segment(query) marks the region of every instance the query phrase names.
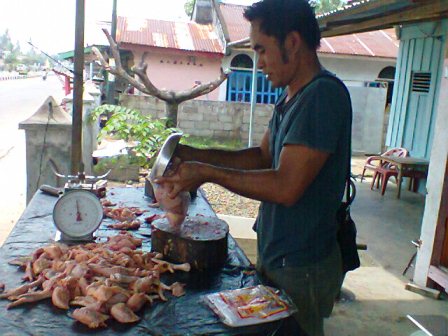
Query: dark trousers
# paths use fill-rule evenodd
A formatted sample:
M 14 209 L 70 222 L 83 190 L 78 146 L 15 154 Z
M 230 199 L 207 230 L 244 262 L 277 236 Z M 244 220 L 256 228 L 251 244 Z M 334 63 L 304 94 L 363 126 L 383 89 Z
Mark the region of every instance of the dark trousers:
M 323 325 L 324 318 L 329 317 L 332 311 L 335 300 L 340 290 L 342 282 L 342 276 L 341 257 L 339 248 L 336 243 L 330 255 L 315 264 L 308 266 L 293 267 L 288 265 L 272 269 L 267 269 L 262 266 L 256 265 L 258 270 L 264 283 L 271 286 L 284 290 L 289 296 L 297 307 L 297 312 L 293 314 L 292 318 L 285 319 L 281 328 L 275 336 L 287 335 L 290 336 L 301 335 L 314 336 L 324 336 Z

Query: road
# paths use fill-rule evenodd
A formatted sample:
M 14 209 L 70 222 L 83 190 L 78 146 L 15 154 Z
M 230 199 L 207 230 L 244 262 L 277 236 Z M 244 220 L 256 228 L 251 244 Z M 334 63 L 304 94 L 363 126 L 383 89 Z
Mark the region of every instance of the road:
M 59 102 L 64 95 L 62 85 L 55 76 L 49 76 L 45 82 L 41 77 L 25 79 L 0 81 L 0 205 L 0 245 L 1 245 L 15 223 L 22 213 L 26 206 L 26 161 L 25 132 L 18 129 L 18 124 L 33 115 L 43 103 L 50 94 Z

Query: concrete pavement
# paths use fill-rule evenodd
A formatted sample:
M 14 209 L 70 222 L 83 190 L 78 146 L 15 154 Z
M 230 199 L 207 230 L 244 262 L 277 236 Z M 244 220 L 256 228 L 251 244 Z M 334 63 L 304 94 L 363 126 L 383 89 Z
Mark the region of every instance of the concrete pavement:
M 380 336 L 425 335 L 413 333 L 418 330 L 406 315 L 438 315 L 448 317 L 448 302 L 446 294 L 442 300 L 436 300 L 405 290 L 405 285 L 412 280 L 413 267 L 409 270 L 405 277 L 401 275 L 416 248 L 409 241 L 419 236 L 424 200 L 423 196 L 403 189 L 401 199 L 396 198 L 396 185 L 390 183 L 385 195 L 381 196 L 378 190 L 370 190 L 370 178 L 363 183 L 357 183 L 357 197 L 352 208 L 352 214 L 358 229 L 358 242 L 367 243 L 368 251 L 360 251 L 361 268 L 347 274 L 344 284 L 345 297 L 350 297 L 355 299 L 341 301 L 335 305 L 332 315 L 326 322 L 325 327 L 326 335 L 335 336 Z M 253 219 L 218 215 L 228 222 L 231 234 L 252 262 L 256 262 L 256 242 L 252 229 Z M 355 164 L 362 168 L 362 157 Z

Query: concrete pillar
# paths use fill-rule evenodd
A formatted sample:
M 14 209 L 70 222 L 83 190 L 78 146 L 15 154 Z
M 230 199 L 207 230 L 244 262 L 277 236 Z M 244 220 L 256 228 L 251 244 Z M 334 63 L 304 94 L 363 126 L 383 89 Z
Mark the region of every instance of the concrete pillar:
M 65 182 L 54 175 L 49 165 L 50 158 L 55 163 L 59 172 L 66 175 L 70 173 L 71 124 L 71 118 L 69 114 L 61 108 L 54 98 L 50 96 L 45 101 L 39 109 L 28 119 L 19 123 L 19 129 L 25 130 L 26 142 L 27 187 L 27 204 L 29 202 L 36 191 L 42 184 L 46 184 L 57 187 L 62 187 Z
M 97 124 L 92 124 L 89 119 L 92 111 L 96 106 L 94 97 L 85 89 L 83 93 L 83 97 L 82 136 L 82 160 L 84 165 L 84 169 L 85 173 L 90 175 L 93 171 L 92 156 L 93 151 L 97 148 L 97 141 L 96 139 L 99 131 L 99 127 L 95 126 Z M 73 92 L 63 98 L 62 102 L 65 104 L 67 112 L 71 115 L 73 106 Z
M 85 173 L 92 176 L 93 170 L 93 165 L 92 156 L 93 152 L 97 147 L 97 138 L 98 130 L 95 122 L 94 124 L 90 121 L 90 117 L 91 113 L 95 107 L 95 101 L 93 97 L 89 93 L 84 90 L 83 97 L 83 105 L 82 128 L 82 161 L 83 159 Z
M 101 92 L 97 85 L 94 82 L 90 81 L 86 81 L 85 85 L 84 87 L 86 92 L 90 94 L 94 99 L 95 108 L 96 107 L 101 105 Z

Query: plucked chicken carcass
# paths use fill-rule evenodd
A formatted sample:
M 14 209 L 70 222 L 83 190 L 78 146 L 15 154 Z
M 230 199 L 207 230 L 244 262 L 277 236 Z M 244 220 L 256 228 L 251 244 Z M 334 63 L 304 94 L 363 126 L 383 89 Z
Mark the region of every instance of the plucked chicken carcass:
M 122 231 L 119 235 L 109 237 L 105 243 L 92 243 L 70 246 L 56 243 L 36 249 L 30 256 L 17 258 L 9 263 L 21 267 L 25 272 L 24 279 L 30 282 L 15 288 L 8 289 L 0 294 L 0 299 L 7 299 L 13 301 L 6 307 L 9 309 L 24 304 L 51 298 L 53 305 L 66 311 L 72 306 L 82 306 L 71 313 L 71 317 L 91 328 L 105 327 L 108 319 L 112 318 L 121 323 L 136 323 L 140 318 L 136 313 L 146 304 L 150 304 L 156 299 L 167 301 L 164 291 L 171 291 L 173 296 L 179 296 L 184 294 L 183 285 L 176 282 L 169 286 L 160 281 L 160 274 L 165 272 L 188 271 L 191 267 L 187 264 L 175 265 L 162 260 L 160 254 L 152 252 L 144 252 L 138 249 L 142 243 L 141 239 L 135 238 L 132 234 Z M 3 288 L 0 282 L 0 293 Z
M 178 226 L 183 223 L 184 220 L 187 215 L 188 208 L 190 203 L 190 196 L 188 192 L 181 192 L 173 199 L 168 196 L 170 186 L 167 184 L 158 185 L 160 184 L 153 184 L 154 188 L 154 193 L 157 200 L 161 207 L 166 213 L 166 217 L 171 225 Z
M 184 220 L 187 215 L 188 208 L 191 200 L 189 192 L 184 191 L 179 193 L 175 198 L 170 198 L 168 195 L 171 190 L 171 185 L 166 183 L 164 184 L 157 184 L 152 182 L 155 197 L 160 206 L 166 213 L 166 217 L 172 226 L 178 226 L 183 223 Z M 171 165 L 169 169 L 164 173 L 164 176 L 170 176 L 175 174 L 175 168 L 179 162 L 174 163 L 176 164 Z

